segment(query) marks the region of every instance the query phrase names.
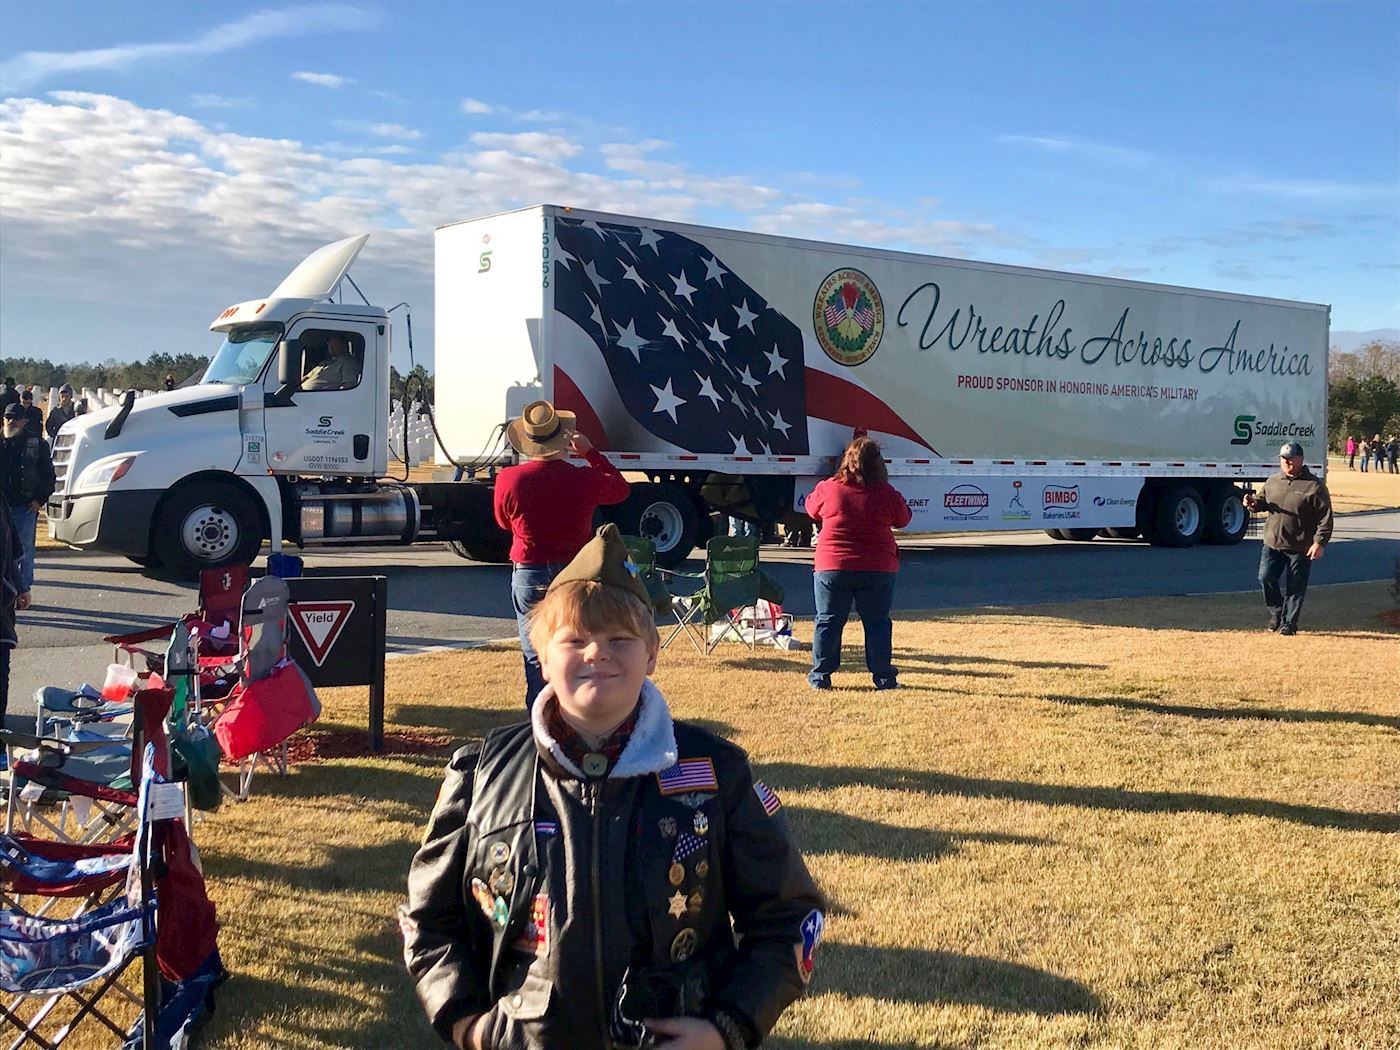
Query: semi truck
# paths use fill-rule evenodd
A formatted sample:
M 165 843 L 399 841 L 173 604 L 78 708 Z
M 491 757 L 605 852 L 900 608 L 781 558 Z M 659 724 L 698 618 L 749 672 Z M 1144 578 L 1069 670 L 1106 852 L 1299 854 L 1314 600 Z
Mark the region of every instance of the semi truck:
M 181 573 L 252 559 L 265 541 L 302 547 L 444 541 L 474 560 L 505 560 L 509 543 L 490 510 L 494 475 L 514 457 L 502 439 L 505 424 L 539 397 L 576 414 L 580 430 L 634 482 L 627 502 L 600 511 L 627 533 L 652 538 L 662 565 L 675 565 L 712 534 L 715 513 L 761 523 L 800 521 L 805 498 L 857 431 L 881 441 L 891 479 L 913 509 L 913 532 L 1045 530 L 1058 539 L 1138 538 L 1167 547 L 1239 542 L 1249 523 L 1240 488 L 1273 472 L 1280 442 L 1298 440 L 1313 471 L 1325 471 L 1328 306 L 835 244 L 544 205 L 443 226 L 435 231 L 435 421 L 440 463 L 457 467 L 452 480 L 418 483 L 389 477 L 391 310 L 336 295 L 369 235 L 350 237 L 313 251 L 268 296 L 227 305 L 209 325 L 221 342 L 199 383 L 69 420 L 55 438 L 56 490 L 47 508 L 53 538 L 76 547 L 106 550 Z

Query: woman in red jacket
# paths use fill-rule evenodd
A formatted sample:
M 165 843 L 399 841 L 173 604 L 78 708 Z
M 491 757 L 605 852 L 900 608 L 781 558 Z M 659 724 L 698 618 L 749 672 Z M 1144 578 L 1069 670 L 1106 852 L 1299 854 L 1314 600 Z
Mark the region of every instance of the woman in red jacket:
M 863 435 L 849 443 L 835 476 L 819 483 L 806 501 L 805 512 L 821 526 L 815 553 L 814 587 L 816 611 L 812 669 L 808 679 L 814 689 L 831 688 L 831 674 L 840 666 L 842 633 L 853 601 L 864 625 L 866 663 L 877 689 L 898 689 L 897 670 L 892 664 L 892 627 L 890 611 L 898 565 L 898 551 L 891 529 L 907 526 L 913 516 L 901 494 L 890 484 L 879 444 Z

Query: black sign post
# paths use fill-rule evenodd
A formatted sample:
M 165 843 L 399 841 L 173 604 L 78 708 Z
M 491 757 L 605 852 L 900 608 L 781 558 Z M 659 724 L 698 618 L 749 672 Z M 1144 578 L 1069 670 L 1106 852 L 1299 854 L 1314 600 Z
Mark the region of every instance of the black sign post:
M 307 674 L 314 686 L 368 685 L 370 689 L 369 710 L 370 751 L 380 754 L 384 747 L 384 710 L 387 601 L 387 578 L 383 576 L 356 577 L 295 577 L 287 580 L 290 594 L 289 610 L 288 653 Z

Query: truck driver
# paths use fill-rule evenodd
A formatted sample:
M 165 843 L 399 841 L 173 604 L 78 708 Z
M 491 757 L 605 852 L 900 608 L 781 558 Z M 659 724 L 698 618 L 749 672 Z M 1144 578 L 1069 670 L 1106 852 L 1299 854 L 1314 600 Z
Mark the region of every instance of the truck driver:
M 349 351 L 347 340 L 343 334 L 333 332 L 328 335 L 326 341 L 326 355 L 322 362 L 310 370 L 303 379 L 302 389 L 308 391 L 349 389 L 358 385 L 360 378 L 360 364 Z

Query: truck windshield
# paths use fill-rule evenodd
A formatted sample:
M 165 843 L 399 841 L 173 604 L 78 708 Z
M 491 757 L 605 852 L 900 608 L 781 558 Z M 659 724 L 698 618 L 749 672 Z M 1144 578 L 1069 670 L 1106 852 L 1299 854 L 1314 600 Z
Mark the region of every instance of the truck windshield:
M 230 330 L 203 377 L 203 383 L 245 384 L 255 380 L 261 372 L 282 334 L 283 326 L 277 323 L 240 325 Z

